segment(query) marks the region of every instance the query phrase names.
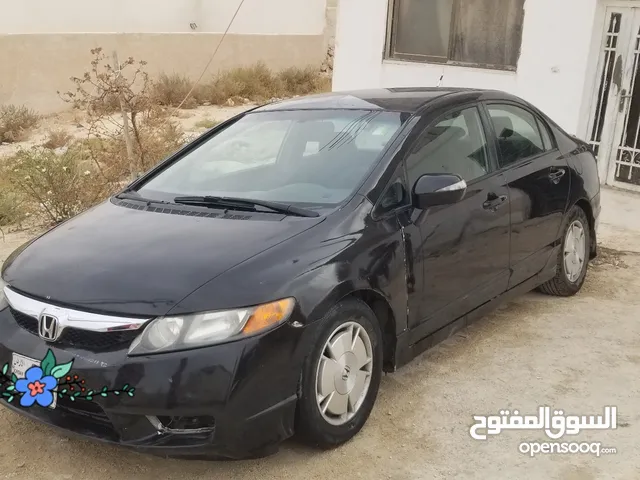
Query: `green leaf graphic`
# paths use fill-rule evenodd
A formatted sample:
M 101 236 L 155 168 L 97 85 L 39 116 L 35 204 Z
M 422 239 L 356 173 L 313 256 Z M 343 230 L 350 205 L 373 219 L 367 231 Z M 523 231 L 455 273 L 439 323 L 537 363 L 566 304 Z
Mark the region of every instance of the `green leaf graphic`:
M 17 376 L 14 374 L 12 374 L 11 377 L 11 381 L 15 384 L 18 380 Z
M 56 360 L 55 356 L 51 350 L 49 350 L 41 363 L 41 368 L 43 372 L 44 376 L 51 375 L 52 370 L 56 364 Z
M 62 378 L 66 375 L 68 374 L 71 369 L 73 364 L 73 360 L 69 362 L 68 363 L 56 365 L 51 371 L 51 375 L 56 378 L 58 379 Z
M 9 367 L 8 363 L 4 365 L 2 369 L 2 374 L 5 375 L 6 375 L 6 374 L 8 370 L 8 365 Z
M 15 391 L 15 386 L 13 385 L 9 386 L 5 389 L 9 392 L 13 391 L 14 389 Z

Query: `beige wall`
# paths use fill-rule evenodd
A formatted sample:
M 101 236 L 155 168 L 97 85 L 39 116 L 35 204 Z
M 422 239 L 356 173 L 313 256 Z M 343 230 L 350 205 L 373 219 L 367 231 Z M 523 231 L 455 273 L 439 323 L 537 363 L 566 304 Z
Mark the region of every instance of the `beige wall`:
M 91 48 L 102 47 L 109 56 L 115 48 L 121 60 L 130 56 L 148 62 L 147 71 L 153 76 L 161 72 L 178 72 L 194 79 L 200 75 L 233 17 L 240 0 L 211 1 L 207 0 L 61 0 L 30 0 L 26 2 L 8 2 L 0 17 L 0 104 L 24 104 L 44 114 L 58 111 L 67 107 L 57 95 L 57 91 L 65 92 L 72 89 L 71 76 L 81 76 L 89 67 Z M 245 0 L 207 74 L 212 75 L 221 70 L 262 61 L 276 70 L 292 66 L 321 66 L 333 37 L 336 0 Z
M 72 90 L 71 76 L 81 76 L 90 66 L 92 48 L 100 46 L 109 54 L 115 49 L 122 61 L 129 56 L 148 62 L 147 70 L 151 76 L 161 72 L 177 72 L 196 79 L 201 73 L 221 38 L 222 34 L 56 34 L 36 35 L 0 35 L 0 104 L 24 104 L 44 114 L 58 111 L 67 108 L 55 92 Z M 326 54 L 326 41 L 324 35 L 227 35 L 208 71 L 208 75 L 214 75 L 219 70 L 241 65 L 248 65 L 262 61 L 276 70 L 291 66 L 320 66 Z
M 29 0 L 17 1 L 3 1 L 0 19 L 0 33 L 18 34 L 67 33 L 223 33 L 233 18 L 229 33 L 244 34 L 318 35 L 323 33 L 327 0 L 244 0 L 241 5 L 241 0 Z

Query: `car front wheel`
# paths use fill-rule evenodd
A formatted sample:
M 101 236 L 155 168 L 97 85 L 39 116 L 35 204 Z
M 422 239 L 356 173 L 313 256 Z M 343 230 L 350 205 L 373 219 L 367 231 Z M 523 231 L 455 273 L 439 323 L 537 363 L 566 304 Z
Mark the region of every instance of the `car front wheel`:
M 355 298 L 341 301 L 323 318 L 311 351 L 305 362 L 302 379 L 302 394 L 299 400 L 297 430 L 308 443 L 323 448 L 331 448 L 346 442 L 358 433 L 367 421 L 376 399 L 382 372 L 382 346 L 379 322 L 371 309 L 363 302 Z

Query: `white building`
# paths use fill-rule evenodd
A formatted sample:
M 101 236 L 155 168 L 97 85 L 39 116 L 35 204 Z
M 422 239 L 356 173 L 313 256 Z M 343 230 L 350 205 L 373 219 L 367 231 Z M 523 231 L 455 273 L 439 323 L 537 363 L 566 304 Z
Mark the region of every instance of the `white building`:
M 24 104 L 45 114 L 66 107 L 55 92 L 71 90 L 73 86 L 69 80 L 70 76 L 81 76 L 90 66 L 92 48 L 102 47 L 107 55 L 116 49 L 121 59 L 132 56 L 137 60 L 147 60 L 149 74 L 177 72 L 197 79 L 211 57 L 240 4 L 239 0 L 28 0 L 3 2 L 0 11 L 0 104 Z M 325 57 L 332 32 L 335 0 L 245 0 L 215 58 L 208 73 L 212 75 L 223 69 L 262 61 L 276 70 L 291 66 L 320 66 Z
M 640 0 L 340 0 L 337 19 L 334 90 L 386 87 L 435 86 L 441 81 L 442 86 L 471 87 L 503 90 L 520 96 L 542 109 L 569 132 L 589 141 L 597 151 L 602 181 L 610 184 L 640 191 Z

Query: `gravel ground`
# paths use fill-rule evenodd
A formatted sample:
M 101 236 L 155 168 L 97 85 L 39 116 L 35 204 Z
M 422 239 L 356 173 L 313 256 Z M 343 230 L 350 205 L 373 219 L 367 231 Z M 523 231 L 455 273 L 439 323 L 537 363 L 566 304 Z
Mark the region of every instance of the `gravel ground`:
M 560 299 L 532 293 L 508 304 L 417 359 L 400 371 L 384 377 L 377 403 L 367 425 L 353 441 L 331 452 L 318 452 L 287 441 L 275 456 L 255 461 L 213 462 L 160 459 L 106 446 L 71 439 L 0 408 L 0 427 L 5 439 L 0 445 L 0 478 L 49 479 L 213 479 L 277 478 L 288 479 L 405 479 L 476 478 L 589 480 L 596 479 L 640 479 L 640 454 L 637 440 L 640 436 L 640 322 L 640 227 L 640 196 L 608 189 L 603 192 L 603 216 L 600 227 L 601 257 L 592 264 L 584 289 L 574 298 Z M 590 455 L 540 455 L 533 458 L 518 452 L 519 442 L 548 441 L 544 433 L 510 431 L 479 442 L 469 436 L 474 414 L 495 414 L 505 408 L 533 414 L 543 404 L 577 415 L 599 415 L 606 404 L 618 406 L 618 429 L 582 432 L 571 441 L 601 442 L 603 447 L 616 447 L 617 454 L 597 457 Z M 10 233 L 0 243 L 0 262 L 34 232 Z

